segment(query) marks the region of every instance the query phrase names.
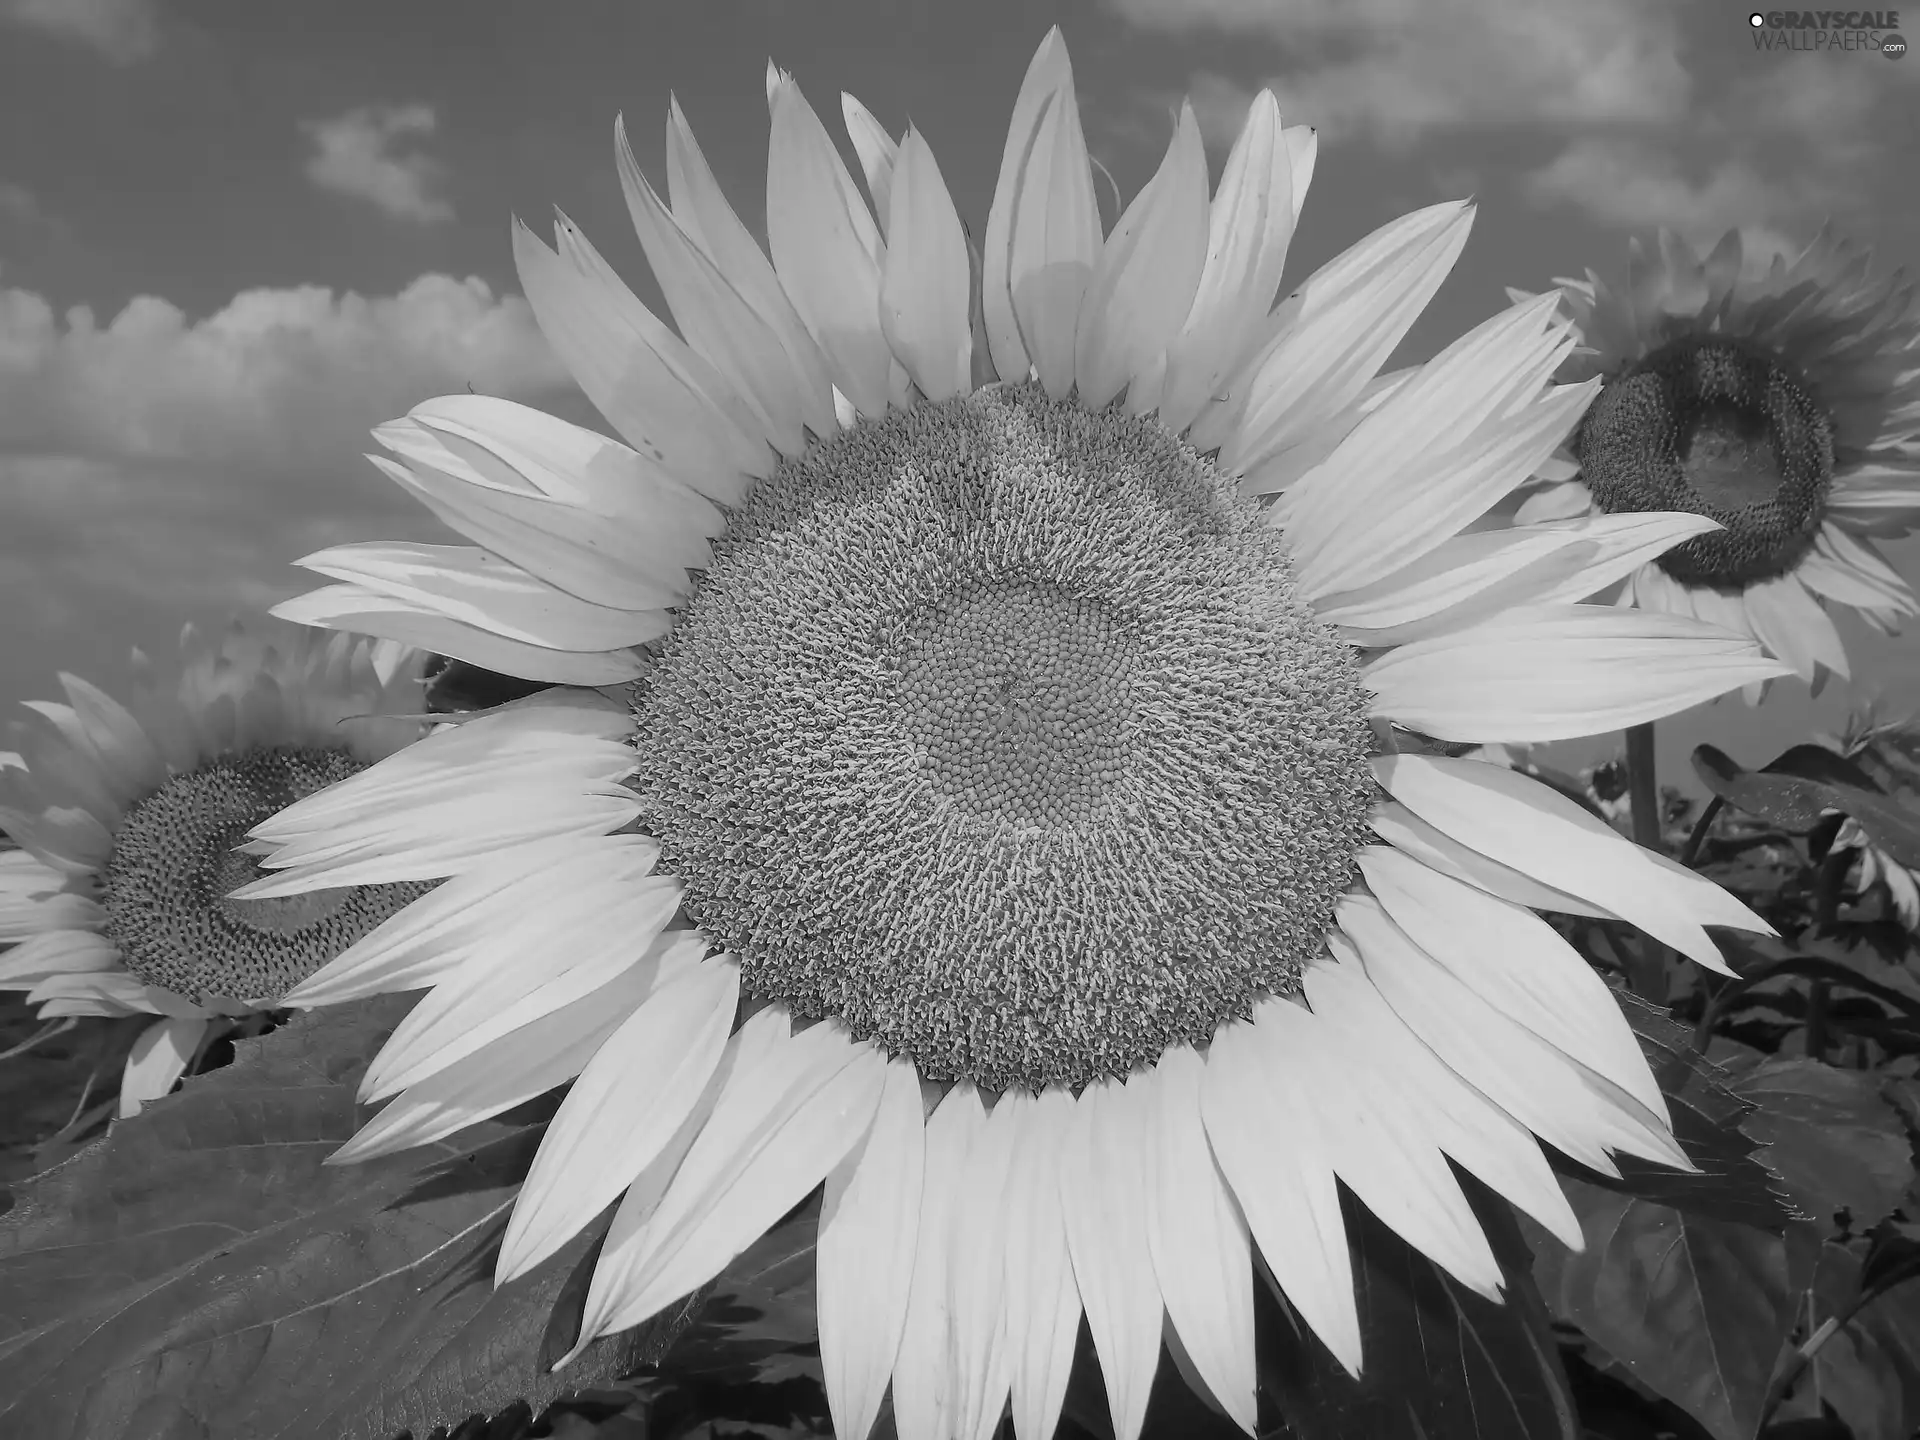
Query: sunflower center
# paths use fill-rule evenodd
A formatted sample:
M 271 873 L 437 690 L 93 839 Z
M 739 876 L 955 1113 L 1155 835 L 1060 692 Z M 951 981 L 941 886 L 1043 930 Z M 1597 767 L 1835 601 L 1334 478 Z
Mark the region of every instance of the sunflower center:
M 142 980 L 196 1000 L 208 995 L 246 1001 L 275 999 L 429 888 L 429 882 L 342 888 L 277 899 L 233 900 L 227 893 L 262 874 L 250 856 L 236 850 L 252 826 L 295 801 L 346 778 L 363 767 L 345 750 L 279 747 L 217 758 L 172 779 L 127 814 L 101 878 L 107 935 L 120 951 L 127 969 Z
M 1366 699 L 1352 652 L 1295 595 L 1280 538 L 1211 465 L 1153 421 L 1054 402 L 1030 386 L 1002 386 L 885 417 L 820 442 L 745 500 L 636 705 L 642 828 L 662 842 L 661 868 L 682 878 L 692 918 L 739 960 L 749 993 L 811 1017 L 836 1017 L 935 1078 L 1034 1088 L 1124 1074 L 1298 983 L 1351 879 L 1371 797 Z
M 1834 465 L 1834 424 L 1800 377 L 1772 353 L 1734 337 L 1688 336 L 1661 347 L 1608 383 L 1583 420 L 1575 444 L 1584 479 L 1599 506 L 1609 512 L 1688 511 L 1717 519 L 1726 529 L 1688 540 L 1655 562 L 1681 584 L 1734 591 L 1786 573 L 1799 563 L 1819 530 Z

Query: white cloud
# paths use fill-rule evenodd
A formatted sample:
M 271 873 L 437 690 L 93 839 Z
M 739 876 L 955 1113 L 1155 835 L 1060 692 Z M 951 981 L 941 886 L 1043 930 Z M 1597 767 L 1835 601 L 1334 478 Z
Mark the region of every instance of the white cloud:
M 1601 223 L 1620 229 L 1674 228 L 1696 242 L 1709 242 L 1734 225 L 1748 227 L 1751 252 L 1764 257 L 1793 250 L 1827 217 L 1869 225 L 1887 151 L 1875 113 L 1891 99 L 1898 105 L 1896 66 L 1795 63 L 1811 57 L 1792 56 L 1740 74 L 1690 131 L 1684 149 L 1657 127 L 1615 127 L 1607 133 L 1577 136 L 1548 163 L 1524 178 L 1521 191 L 1537 205 L 1570 207 Z M 1689 153 L 1712 159 L 1688 163 Z
M 327 120 L 304 123 L 302 127 L 315 146 L 305 170 L 309 180 L 321 189 L 367 201 L 392 217 L 420 223 L 433 223 L 453 219 L 453 207 L 433 192 L 445 181 L 445 166 L 419 150 L 398 153 L 395 143 L 411 136 L 430 135 L 436 128 L 435 111 L 424 103 L 399 106 L 363 106 Z
M 565 378 L 519 296 L 496 296 L 483 281 L 427 274 L 394 295 L 372 298 L 315 287 L 244 292 L 213 315 L 195 320 L 161 298 L 138 297 L 103 325 L 83 306 L 59 316 L 37 293 L 0 289 L 0 493 L 6 496 L 0 556 L 0 697 L 41 694 L 57 666 L 115 679 L 129 644 L 165 645 L 184 618 L 215 620 L 230 609 L 258 609 L 311 585 L 289 562 L 330 543 L 380 538 L 453 539 L 361 457 L 374 446 L 366 430 L 429 397 L 466 389 L 552 403 Z
M 1691 103 L 1691 77 L 1677 58 L 1678 20 L 1672 7 L 1657 0 L 1540 0 L 1521 6 L 1506 0 L 1108 0 L 1124 18 L 1145 29 L 1256 34 L 1270 39 L 1279 64 L 1268 80 L 1289 120 L 1311 122 L 1333 135 L 1357 131 L 1399 145 L 1444 128 L 1545 122 L 1575 124 L 1681 119 Z M 1210 134 L 1231 134 L 1250 93 L 1219 76 L 1203 75 L 1195 83 L 1213 90 Z
M 0 447 L 140 459 L 185 459 L 272 465 L 291 451 L 352 442 L 367 427 L 434 393 L 470 384 L 483 393 L 522 393 L 561 384 L 564 377 L 520 297 L 496 297 L 484 281 L 429 274 L 392 296 L 372 298 L 315 287 L 243 291 L 216 314 L 196 322 L 163 298 L 138 296 L 103 326 L 86 306 L 57 317 L 42 296 L 23 290 L 0 290 Z
M 116 63 L 129 64 L 147 58 L 157 47 L 160 33 L 152 0 L 0 0 L 0 23 L 38 31 L 89 46 Z

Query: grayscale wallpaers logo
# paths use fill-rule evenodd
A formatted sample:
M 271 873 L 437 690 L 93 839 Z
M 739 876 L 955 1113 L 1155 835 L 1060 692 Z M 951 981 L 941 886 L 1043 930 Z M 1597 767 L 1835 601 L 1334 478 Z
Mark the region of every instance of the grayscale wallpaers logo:
M 1873 50 L 1890 59 L 1904 58 L 1908 44 L 1898 32 L 1900 16 L 1898 11 L 1771 11 L 1750 13 L 1749 19 L 1755 50 L 1786 51 Z

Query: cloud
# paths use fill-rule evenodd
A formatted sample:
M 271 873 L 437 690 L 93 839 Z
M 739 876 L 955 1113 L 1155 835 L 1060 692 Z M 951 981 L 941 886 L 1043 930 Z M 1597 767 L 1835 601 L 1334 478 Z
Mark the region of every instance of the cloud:
M 1536 205 L 1569 207 L 1604 225 L 1636 231 L 1668 225 L 1696 242 L 1710 241 L 1735 224 L 1748 227 L 1755 252 L 1763 257 L 1797 250 L 1790 236 L 1804 237 L 1828 216 L 1871 229 L 1877 184 L 1883 183 L 1889 128 L 1876 122 L 1878 112 L 1904 104 L 1895 65 L 1796 64 L 1797 56 L 1739 74 L 1691 129 L 1685 150 L 1657 126 L 1623 127 L 1573 138 L 1552 160 L 1523 178 L 1521 192 Z M 1712 159 L 1688 163 L 1688 153 Z
M 374 447 L 366 430 L 431 396 L 465 389 L 581 408 L 577 400 L 552 401 L 567 382 L 519 296 L 497 296 L 480 280 L 426 274 L 392 296 L 368 297 L 313 287 L 242 292 L 214 315 L 195 320 L 162 298 L 139 297 L 103 325 L 83 306 L 59 316 L 37 293 L 0 289 L 0 492 L 8 496 L 0 535 L 0 697 L 40 694 L 57 666 L 111 680 L 121 675 L 128 644 L 165 645 L 182 620 L 264 607 L 313 583 L 289 562 L 326 545 L 371 538 L 453 539 L 361 458 Z
M 419 103 L 400 106 L 362 106 L 328 120 L 304 123 L 302 128 L 315 145 L 306 167 L 307 178 L 321 189 L 367 201 L 392 217 L 427 224 L 453 219 L 453 206 L 433 193 L 445 180 L 445 167 L 422 152 L 395 153 L 395 142 L 409 136 L 431 135 L 437 126 L 433 108 Z
M 149 57 L 159 45 L 159 26 L 152 0 L 0 0 L 0 24 L 34 30 L 91 47 L 116 64 L 131 64 Z
M 1546 122 L 1570 125 L 1685 117 L 1691 102 L 1692 78 L 1677 57 L 1678 22 L 1670 6 L 1655 0 L 1543 0 L 1520 7 L 1505 0 L 1108 0 L 1121 17 L 1145 30 L 1263 36 L 1281 61 L 1268 80 L 1289 120 L 1313 122 L 1329 134 L 1360 133 L 1399 146 L 1441 129 Z M 1233 132 L 1252 92 L 1210 72 L 1202 72 L 1193 83 L 1212 92 L 1209 133 L 1218 138 Z
M 44 208 L 36 194 L 25 186 L 0 179 L 0 225 L 28 228 L 51 227 L 55 222 Z

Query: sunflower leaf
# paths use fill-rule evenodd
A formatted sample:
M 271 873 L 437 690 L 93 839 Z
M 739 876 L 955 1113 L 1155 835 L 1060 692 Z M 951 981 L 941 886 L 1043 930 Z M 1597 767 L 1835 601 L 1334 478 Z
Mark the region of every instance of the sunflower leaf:
M 1852 1229 L 1863 1232 L 1896 1209 L 1915 1175 L 1911 1147 L 1898 1113 L 1878 1092 L 1878 1078 L 1869 1073 L 1832 1067 L 1814 1059 L 1750 1054 L 1724 1062 L 1732 1076 L 1731 1090 L 1756 1107 L 1740 1128 L 1766 1147 L 1759 1158 L 1777 1175 L 1798 1207 L 1824 1225 L 1839 1211 L 1848 1211 Z
M 1553 1163 L 1565 1174 L 1596 1187 L 1675 1208 L 1694 1216 L 1747 1224 L 1779 1235 L 1798 1214 L 1776 1177 L 1756 1153 L 1762 1142 L 1743 1128 L 1755 1105 L 1729 1087 L 1726 1072 L 1695 1050 L 1690 1031 L 1628 992 L 1615 993 L 1667 1100 L 1675 1138 L 1700 1172 L 1689 1174 L 1627 1156 L 1615 1157 L 1622 1176 L 1616 1181 L 1556 1155 Z
M 601 1342 L 561 1377 L 549 1376 L 537 1356 L 552 1324 L 577 1326 L 578 1296 L 564 1324 L 554 1313 L 596 1237 L 589 1233 L 517 1284 L 492 1290 L 492 1253 L 540 1128 L 506 1117 L 480 1123 L 446 1141 L 357 1166 L 322 1163 L 366 1118 L 353 1099 L 366 1064 L 411 1004 L 411 997 L 387 997 L 301 1016 L 276 1033 L 237 1045 L 234 1064 L 191 1081 L 62 1165 L 20 1184 L 16 1209 L 0 1218 L 0 1434 L 28 1425 L 38 1440 L 147 1440 L 158 1437 L 384 1440 L 405 1426 L 420 1434 L 524 1398 L 537 1405 L 657 1353 L 666 1338 L 636 1331 Z
M 1812 1289 L 1810 1323 L 1816 1330 L 1831 1321 L 1840 1322 L 1816 1349 L 1777 1413 L 1779 1420 L 1816 1419 L 1830 1405 L 1850 1429 L 1854 1440 L 1908 1440 L 1920 1426 L 1920 1277 L 1885 1286 L 1873 1286 L 1856 1248 L 1830 1243 L 1824 1247 Z
M 1577 1255 L 1535 1229 L 1535 1272 L 1554 1316 L 1577 1327 L 1624 1366 L 1639 1382 L 1687 1411 L 1718 1440 L 1752 1440 L 1762 1418 L 1771 1377 L 1794 1325 L 1821 1249 L 1818 1227 L 1802 1221 L 1781 1236 L 1570 1179 L 1565 1188 L 1586 1233 L 1586 1249 Z
M 1302 1440 L 1572 1440 L 1580 1431 L 1546 1306 L 1530 1272 L 1533 1258 L 1509 1208 L 1464 1174 L 1463 1186 L 1502 1266 L 1506 1299 L 1499 1304 L 1465 1289 L 1346 1195 L 1343 1207 L 1352 1251 L 1365 1366 L 1361 1380 L 1353 1380 L 1325 1349 L 1282 1319 L 1262 1327 L 1271 1342 L 1262 1345 L 1262 1385 L 1279 1404 L 1291 1434 Z
M 1700 745 L 1692 752 L 1693 767 L 1706 787 L 1729 804 L 1795 835 L 1811 832 L 1828 811 L 1839 811 L 1857 820 L 1873 843 L 1903 865 L 1920 868 L 1920 816 L 1884 795 L 1865 772 L 1841 757 L 1811 745 L 1795 746 L 1757 773 L 1746 770 L 1712 745 Z

